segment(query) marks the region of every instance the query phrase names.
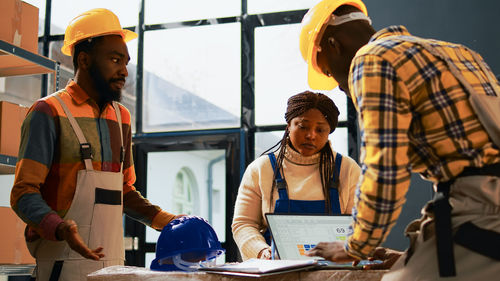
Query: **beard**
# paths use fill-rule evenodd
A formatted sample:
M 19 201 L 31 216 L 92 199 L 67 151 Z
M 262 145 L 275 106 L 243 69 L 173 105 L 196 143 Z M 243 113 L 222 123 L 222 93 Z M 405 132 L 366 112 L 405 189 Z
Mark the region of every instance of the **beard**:
M 99 104 L 103 105 L 109 102 L 114 101 L 120 102 L 121 98 L 121 90 L 113 90 L 111 87 L 111 83 L 115 81 L 119 81 L 123 79 L 120 78 L 110 79 L 107 81 L 95 62 L 93 62 L 89 69 L 89 73 L 90 77 L 94 84 L 95 88 L 99 94 Z

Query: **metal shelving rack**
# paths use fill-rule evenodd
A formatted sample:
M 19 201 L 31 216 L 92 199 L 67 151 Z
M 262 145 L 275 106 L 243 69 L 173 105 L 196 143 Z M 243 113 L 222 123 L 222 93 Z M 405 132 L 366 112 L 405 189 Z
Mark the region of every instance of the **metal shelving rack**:
M 17 160 L 17 158 L 16 157 L 0 154 L 0 174 L 14 174 L 15 172 L 15 167 Z
M 0 276 L 22 276 L 31 275 L 34 269 L 35 265 L 28 264 L 25 264 L 21 265 L 0 265 Z
M 22 75 L 45 74 L 52 72 L 56 74 L 56 89 L 57 87 L 60 66 L 59 63 L 46 57 L 36 54 L 2 40 L 0 40 L 0 77 Z
M 48 58 L 31 52 L 2 40 L 0 40 L 0 77 L 43 74 L 54 73 L 54 80 L 56 91 L 59 87 L 60 63 Z M 0 154 L 0 174 L 13 174 L 15 170 L 15 166 L 17 161 L 16 157 Z
M 57 62 L 48 58 L 28 51 L 20 47 L 11 44 L 0 39 L 0 77 L 43 74 L 54 73 L 54 80 L 56 91 L 59 87 L 60 64 Z M 0 276 L 30 275 L 35 265 L 26 264 L 14 265 L 7 264 L 5 265 L 0 265 Z M 0 154 L 0 174 L 14 174 L 17 158 L 12 156 Z

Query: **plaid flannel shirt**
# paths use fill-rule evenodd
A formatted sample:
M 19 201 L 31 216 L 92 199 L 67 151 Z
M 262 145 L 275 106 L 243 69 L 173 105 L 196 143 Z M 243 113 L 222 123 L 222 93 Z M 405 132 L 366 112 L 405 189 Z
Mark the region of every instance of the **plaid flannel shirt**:
M 352 62 L 349 77 L 349 86 L 351 97 L 359 113 L 361 137 L 361 150 L 362 176 L 356 192 L 353 229 L 346 243 L 346 250 L 353 256 L 364 258 L 371 255 L 376 247 L 384 241 L 400 215 L 410 183 L 411 172 L 418 172 L 424 177 L 434 182 L 446 181 L 455 177 L 467 166 L 477 167 L 500 162 L 500 153 L 498 147 L 494 146 L 468 102 L 468 96 L 461 85 L 450 72 L 442 60 L 432 55 L 419 45 L 405 40 L 402 36 L 411 36 L 403 26 L 391 26 L 374 34 L 369 43 L 359 50 Z M 492 87 L 500 87 L 498 81 L 489 81 L 472 58 L 469 50 L 460 45 L 441 41 L 418 38 L 418 40 L 426 40 L 434 46 L 443 50 L 459 68 L 466 79 L 479 94 L 493 94 Z

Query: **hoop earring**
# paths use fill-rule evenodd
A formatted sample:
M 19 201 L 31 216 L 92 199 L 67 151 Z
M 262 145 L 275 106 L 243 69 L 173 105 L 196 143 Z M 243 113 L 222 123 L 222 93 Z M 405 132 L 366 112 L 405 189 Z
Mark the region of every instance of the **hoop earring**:
M 328 43 L 332 46 L 334 46 L 335 40 L 333 37 L 329 37 L 328 39 Z

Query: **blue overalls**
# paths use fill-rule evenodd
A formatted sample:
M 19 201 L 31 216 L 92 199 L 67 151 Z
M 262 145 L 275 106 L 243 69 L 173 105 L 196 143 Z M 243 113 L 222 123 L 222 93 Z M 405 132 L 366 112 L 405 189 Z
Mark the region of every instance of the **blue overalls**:
M 276 178 L 276 186 L 278 190 L 279 197 L 275 204 L 274 213 L 311 214 L 328 214 L 331 209 L 331 214 L 341 214 L 339 196 L 338 190 L 339 176 L 342 159 L 342 155 L 337 152 L 335 160 L 335 168 L 333 176 L 329 183 L 329 193 L 331 205 L 329 210 L 325 210 L 325 200 L 290 200 L 287 193 L 286 182 L 282 177 L 280 172 L 278 171 Z M 276 159 L 274 153 L 268 154 L 273 170 L 274 172 L 276 165 Z M 271 239 L 269 230 L 265 230 L 264 236 L 268 245 L 275 246 L 271 244 Z M 274 250 L 273 255 L 274 257 Z

